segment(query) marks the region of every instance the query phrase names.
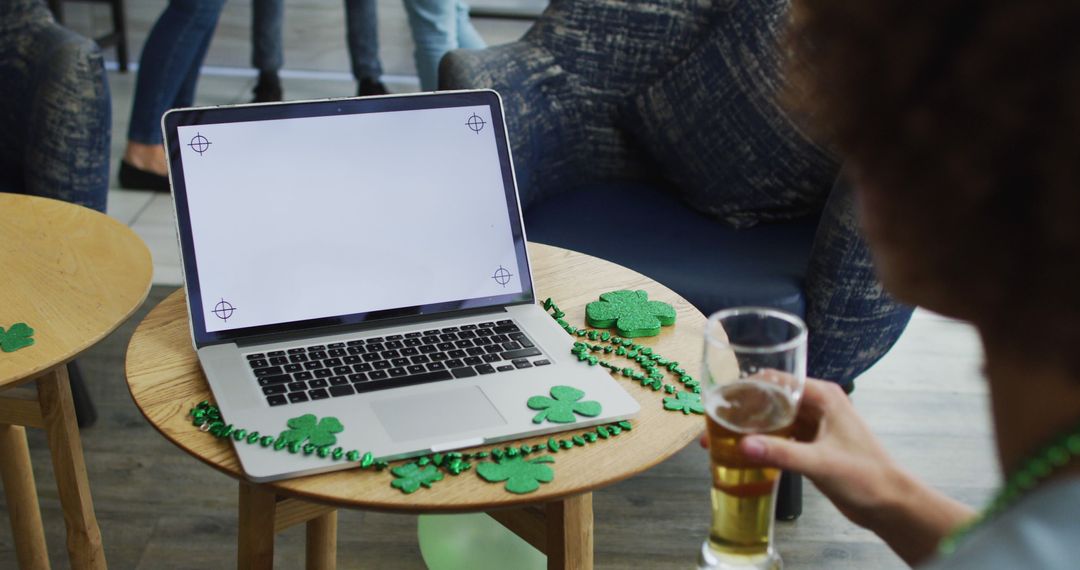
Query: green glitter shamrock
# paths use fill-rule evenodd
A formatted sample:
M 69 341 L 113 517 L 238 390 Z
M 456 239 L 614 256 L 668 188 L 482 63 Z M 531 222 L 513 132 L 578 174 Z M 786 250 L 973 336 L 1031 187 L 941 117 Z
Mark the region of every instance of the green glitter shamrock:
M 528 460 L 522 454 L 517 456 L 504 458 L 497 463 L 493 462 L 483 462 L 477 468 L 477 473 L 485 480 L 493 483 L 506 481 L 505 491 L 517 494 L 525 494 L 538 490 L 540 482 L 546 483 L 554 480 L 554 473 L 552 469 L 542 463 L 552 463 L 555 461 L 549 454 Z
M 5 352 L 12 352 L 33 345 L 35 341 L 32 337 L 35 331 L 25 323 L 14 323 L 5 333 L 3 327 L 0 327 L 0 348 Z
M 336 438 L 333 434 L 344 431 L 344 427 L 337 418 L 328 416 L 317 422 L 317 417 L 311 413 L 287 420 L 287 426 L 292 429 L 283 431 L 280 437 L 289 443 L 301 443 L 306 440 L 315 447 L 320 447 L 332 445 L 336 442 Z
M 543 410 L 531 420 L 537 424 L 542 423 L 545 419 L 554 423 L 572 423 L 576 421 L 575 413 L 589 417 L 594 417 L 600 414 L 602 410 L 600 403 L 595 401 L 578 402 L 585 394 L 580 390 L 567 386 L 553 386 L 550 391 L 552 398 L 541 396 L 534 396 L 528 399 L 527 406 L 533 410 Z
M 676 398 L 665 398 L 663 399 L 665 409 L 675 411 L 681 411 L 687 415 L 692 412 L 698 414 L 703 414 L 705 410 L 701 400 L 700 395 L 683 391 L 676 394 Z
M 414 462 L 394 468 L 390 471 L 394 475 L 395 480 L 391 482 L 392 487 L 400 489 L 404 494 L 411 494 L 423 486 L 430 489 L 433 483 L 443 479 L 443 473 L 434 465 L 427 465 L 422 468 Z
M 589 303 L 586 307 L 586 320 L 589 325 L 596 328 L 608 328 L 615 326 L 620 335 L 628 338 L 659 335 L 662 326 L 673 325 L 677 316 L 673 307 L 666 303 L 648 300 L 648 293 L 642 290 L 620 290 L 601 294 L 600 300 Z

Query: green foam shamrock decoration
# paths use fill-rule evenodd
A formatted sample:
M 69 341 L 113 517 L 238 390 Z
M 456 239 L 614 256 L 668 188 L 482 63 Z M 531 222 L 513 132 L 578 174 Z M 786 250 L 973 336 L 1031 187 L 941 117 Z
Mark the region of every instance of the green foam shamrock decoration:
M 477 468 L 477 473 L 485 480 L 493 483 L 506 481 L 505 490 L 517 494 L 525 494 L 538 490 L 540 482 L 547 483 L 554 479 L 554 471 L 543 463 L 553 463 L 554 459 L 549 455 L 545 455 L 528 460 L 522 454 L 517 456 L 504 458 L 497 463 L 493 462 L 483 462 Z
M 391 482 L 392 487 L 400 489 L 404 494 L 411 494 L 423 486 L 429 489 L 433 483 L 443 479 L 443 473 L 435 466 L 430 464 L 423 467 L 414 462 L 394 468 L 390 471 L 396 479 Z
M 35 341 L 32 337 L 34 330 L 25 323 L 14 323 L 7 331 L 0 327 L 0 349 L 4 352 L 12 352 L 33 345 Z
M 702 414 L 705 412 L 700 395 L 684 391 L 676 394 L 676 398 L 665 398 L 663 399 L 665 409 L 675 411 L 681 411 L 687 415 L 691 413 Z
M 344 431 L 344 427 L 337 418 L 328 416 L 319 421 L 314 414 L 306 414 L 288 420 L 287 424 L 290 429 L 282 432 L 280 437 L 288 443 L 300 443 L 306 440 L 315 447 L 320 447 L 332 445 L 336 442 L 336 438 L 333 434 Z
M 532 409 L 542 411 L 531 420 L 537 424 L 542 423 L 545 419 L 554 423 L 572 423 L 576 421 L 575 413 L 589 417 L 594 417 L 600 414 L 602 410 L 601 403 L 594 401 L 579 401 L 585 394 L 580 390 L 567 386 L 553 386 L 550 391 L 552 398 L 541 396 L 534 396 L 528 399 L 527 406 Z
M 673 307 L 666 303 L 648 300 L 648 294 L 642 290 L 620 290 L 601 294 L 600 300 L 589 303 L 586 307 L 586 320 L 589 325 L 596 328 L 605 328 L 616 327 L 620 336 L 628 338 L 659 335 L 662 326 L 673 325 L 677 316 Z

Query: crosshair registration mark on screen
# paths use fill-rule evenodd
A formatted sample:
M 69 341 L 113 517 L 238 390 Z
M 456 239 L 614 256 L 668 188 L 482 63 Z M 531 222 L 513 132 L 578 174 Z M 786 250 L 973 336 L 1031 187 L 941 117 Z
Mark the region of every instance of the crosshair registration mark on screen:
M 226 322 L 231 318 L 236 309 L 232 304 L 222 298 L 215 306 L 211 312 L 218 318 Z
M 498 269 L 494 273 L 491 278 L 504 287 L 509 283 L 510 279 L 513 275 L 507 269 L 500 265 Z
M 468 119 L 466 123 L 467 127 L 471 130 L 478 134 L 482 131 L 486 124 L 482 117 L 481 117 L 474 112 Z
M 208 139 L 199 133 L 197 133 L 190 141 L 188 145 L 189 147 L 201 156 L 208 150 L 211 143 Z

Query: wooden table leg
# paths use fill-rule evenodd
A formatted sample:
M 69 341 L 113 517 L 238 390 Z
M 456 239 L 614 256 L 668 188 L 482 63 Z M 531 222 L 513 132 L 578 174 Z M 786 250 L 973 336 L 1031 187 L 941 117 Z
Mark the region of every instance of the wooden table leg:
M 337 511 L 333 511 L 312 519 L 306 523 L 306 570 L 336 570 L 336 555 Z
M 593 566 L 593 526 L 592 493 L 587 493 L 545 505 L 547 530 L 547 553 L 549 570 L 591 570 Z
M 0 424 L 0 476 L 3 482 L 15 545 L 18 568 L 26 570 L 49 569 L 49 563 L 47 550 L 27 441 L 24 427 Z
M 60 365 L 37 380 L 38 396 L 49 444 L 53 466 L 67 530 L 67 547 L 72 567 L 76 569 L 103 569 L 107 568 L 100 530 L 94 512 L 81 443 L 65 365 Z
M 239 486 L 239 511 L 238 570 L 272 570 L 273 565 L 276 505 L 276 498 L 275 494 L 247 481 L 240 481 Z

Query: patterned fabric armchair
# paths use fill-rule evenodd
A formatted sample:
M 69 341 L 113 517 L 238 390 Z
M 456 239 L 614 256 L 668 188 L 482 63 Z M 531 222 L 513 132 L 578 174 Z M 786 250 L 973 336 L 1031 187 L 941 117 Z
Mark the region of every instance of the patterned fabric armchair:
M 786 1 L 708 0 L 555 0 L 520 41 L 479 50 L 453 50 L 440 64 L 441 89 L 490 88 L 502 94 L 529 239 L 589 253 L 628 266 L 674 289 L 706 314 L 735 305 L 769 305 L 804 316 L 810 328 L 809 374 L 836 381 L 850 391 L 854 379 L 887 352 L 906 326 L 912 310 L 889 299 L 875 278 L 868 250 L 857 230 L 851 190 L 840 177 L 837 158 L 805 137 L 775 100 L 782 81 L 775 39 L 783 27 Z
M 111 116 L 110 99 L 100 50 L 94 42 L 56 24 L 45 4 L 39 0 L 4 0 L 0 5 L 0 191 L 29 194 L 59 199 L 104 211 L 107 198 Z

